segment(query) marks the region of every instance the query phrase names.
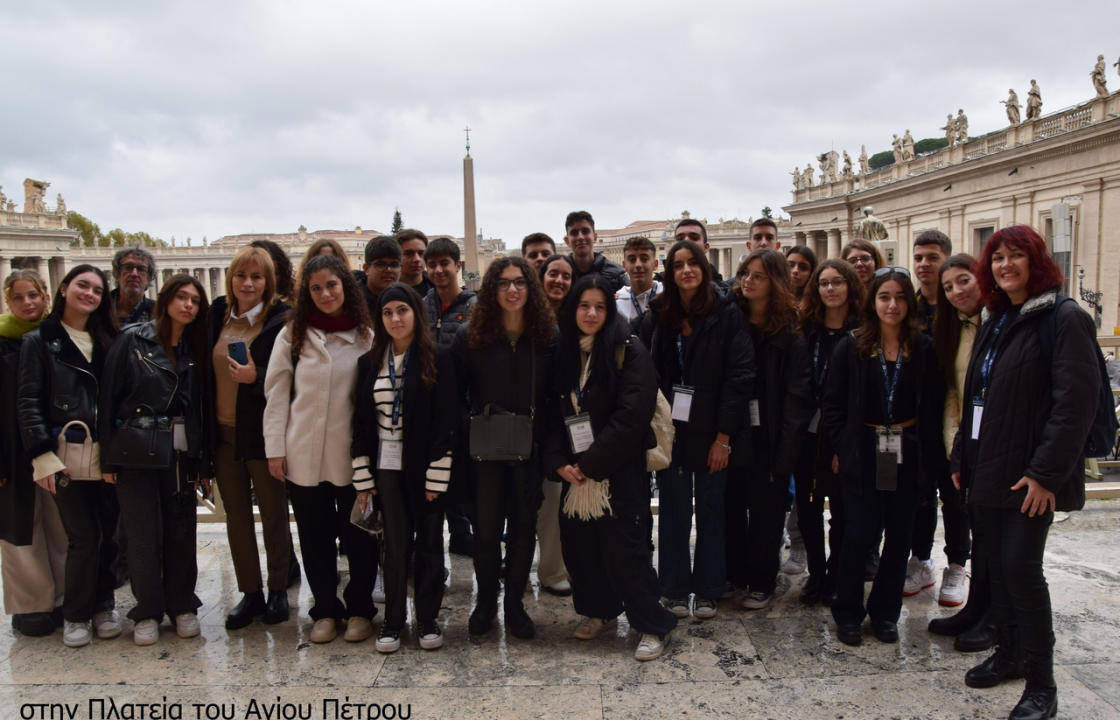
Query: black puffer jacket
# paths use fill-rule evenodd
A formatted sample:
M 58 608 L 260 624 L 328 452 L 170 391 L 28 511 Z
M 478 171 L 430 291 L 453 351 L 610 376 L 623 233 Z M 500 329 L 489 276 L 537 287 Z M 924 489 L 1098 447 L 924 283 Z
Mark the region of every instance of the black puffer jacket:
M 441 309 L 441 302 L 437 291 L 433 287 L 422 300 L 424 305 L 429 326 L 433 332 L 434 338 L 438 346 L 448 346 L 452 343 L 459 328 L 466 325 L 470 312 L 477 300 L 476 292 L 464 288 L 446 309 Z
M 572 255 L 566 256 L 573 269 L 572 282 L 573 286 L 580 277 L 589 274 L 596 274 L 601 276 L 610 283 L 612 294 L 628 284 L 624 269 L 616 263 L 608 259 L 602 253 L 594 253 L 592 265 L 587 272 L 581 272 L 577 267 Z
M 805 336 L 790 329 L 784 329 L 773 335 L 765 337 L 755 348 L 758 371 L 755 396 L 759 398 L 761 428 L 756 429 L 765 433 L 770 475 L 786 479 L 793 469 L 800 440 L 805 432 L 815 410 L 810 374 L 810 362 Z
M 73 419 L 83 421 L 89 427 L 94 439 L 98 440 L 98 408 L 99 384 L 105 357 L 104 351 L 95 343 L 92 363 L 87 361 L 56 317 L 48 317 L 39 327 L 24 336 L 20 354 L 17 412 L 25 455 L 29 460 L 57 449 L 57 434 L 62 426 Z
M 265 459 L 262 421 L 266 402 L 264 391 L 264 380 L 275 340 L 285 323 L 290 306 L 278 301 L 266 311 L 261 330 L 249 346 L 249 353 L 257 369 L 257 377 L 253 383 L 239 383 L 237 388 L 235 457 L 240 460 Z M 211 357 L 214 345 L 220 335 L 227 310 L 226 296 L 216 298 L 209 310 Z M 217 372 L 227 372 L 226 367 L 217 368 Z
M 1074 302 L 1064 302 L 1055 310 L 1057 293 L 1049 292 L 1026 300 L 1017 316 L 1002 329 L 984 407 L 978 441 L 969 453 L 972 421 L 971 399 L 978 395 L 981 384 L 980 368 L 992 343 L 998 318 L 985 319 L 978 332 L 962 395 L 967 404 L 953 449 L 953 467 L 960 471 L 969 502 L 988 507 L 1020 509 L 1027 490 L 1010 491 L 1023 475 L 1034 479 L 1056 495 L 1057 510 L 1080 510 L 1085 502 L 1083 448 L 1094 416 L 1099 388 L 1098 348 L 1092 318 Z M 1046 366 L 1039 331 L 1051 311 L 1056 332 L 1050 367 Z

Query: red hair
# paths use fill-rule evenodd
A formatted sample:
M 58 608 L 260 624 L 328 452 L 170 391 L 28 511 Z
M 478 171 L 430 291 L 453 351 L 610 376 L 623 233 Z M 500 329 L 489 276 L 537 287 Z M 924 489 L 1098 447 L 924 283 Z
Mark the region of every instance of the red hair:
M 1065 279 L 1061 270 L 1049 253 L 1044 239 L 1032 228 L 1026 225 L 1012 225 L 993 234 L 986 243 L 979 258 L 971 269 L 977 279 L 981 292 L 981 303 L 992 312 L 1004 310 L 1011 303 L 1006 295 L 1000 290 L 991 270 L 992 256 L 1001 246 L 1026 252 L 1028 259 L 1029 275 L 1027 285 L 1028 297 L 1034 297 L 1044 292 L 1060 288 Z

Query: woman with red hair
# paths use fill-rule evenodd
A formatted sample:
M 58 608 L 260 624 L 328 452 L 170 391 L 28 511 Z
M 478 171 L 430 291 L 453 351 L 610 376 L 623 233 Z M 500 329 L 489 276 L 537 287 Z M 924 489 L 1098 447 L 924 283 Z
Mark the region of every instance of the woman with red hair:
M 1064 279 L 1037 232 L 1026 226 L 1009 226 L 991 236 L 973 270 L 980 286 L 985 318 L 977 335 L 962 394 L 962 420 L 953 448 L 954 483 L 965 489 L 979 546 L 989 566 L 992 617 L 999 634 L 996 653 L 965 675 L 969 687 L 992 687 L 1006 680 L 1026 677 L 1025 692 L 1010 716 L 1014 720 L 1054 717 L 1058 704 L 1053 672 L 1053 637 L 1050 599 L 1042 565 L 1048 531 L 1055 510 L 1078 510 L 1084 505 L 1083 450 L 1096 407 L 1099 377 L 1093 321 L 1078 305 L 1057 294 Z

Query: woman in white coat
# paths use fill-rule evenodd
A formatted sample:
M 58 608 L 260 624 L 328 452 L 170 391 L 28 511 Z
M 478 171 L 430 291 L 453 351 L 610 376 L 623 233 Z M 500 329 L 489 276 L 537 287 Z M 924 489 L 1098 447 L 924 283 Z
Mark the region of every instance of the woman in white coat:
M 355 643 L 373 635 L 371 620 L 376 613 L 372 598 L 378 552 L 375 539 L 352 524 L 349 519 L 355 499 L 350 458 L 351 421 L 358 359 L 370 349 L 372 340 L 370 317 L 359 287 L 341 260 L 332 256 L 318 256 L 307 262 L 299 279 L 299 293 L 288 322 L 276 339 L 265 380 L 266 407 L 263 424 L 265 447 L 271 475 L 287 482 L 296 521 L 304 567 L 315 600 L 309 614 L 315 622 L 310 635 L 311 642 L 331 642 L 337 635 L 339 621 L 348 618 L 344 639 Z M 347 549 L 350 577 L 341 601 L 338 597 L 335 538 L 341 537 Z

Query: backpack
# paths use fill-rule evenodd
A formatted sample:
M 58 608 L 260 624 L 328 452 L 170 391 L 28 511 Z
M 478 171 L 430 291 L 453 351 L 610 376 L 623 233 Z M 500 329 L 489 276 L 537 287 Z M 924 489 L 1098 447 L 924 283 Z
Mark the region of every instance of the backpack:
M 1111 386 L 1103 356 L 1098 348 L 1096 355 L 1099 370 L 1100 386 L 1093 422 L 1084 446 L 1083 455 L 1088 458 L 1097 458 L 1107 456 L 1114 448 L 1120 423 L 1117 418 Z M 1065 301 L 1076 302 L 1071 298 L 1059 295 L 1052 309 L 1048 311 L 1041 324 L 1039 332 L 1039 341 L 1042 354 L 1049 368 L 1052 364 L 1057 332 L 1056 323 L 1056 311 Z
M 670 466 L 671 462 L 673 445 L 675 438 L 675 429 L 671 416 L 671 407 L 659 387 L 656 391 L 656 402 L 655 411 L 650 424 L 650 429 L 655 438 L 656 444 L 646 450 L 646 472 L 653 472 L 664 470 Z M 619 372 L 623 367 L 626 347 L 631 342 L 629 338 L 625 343 L 616 349 L 616 362 Z

